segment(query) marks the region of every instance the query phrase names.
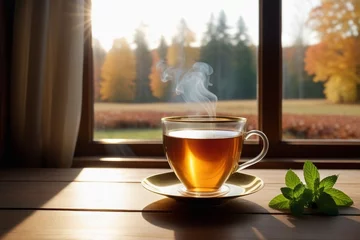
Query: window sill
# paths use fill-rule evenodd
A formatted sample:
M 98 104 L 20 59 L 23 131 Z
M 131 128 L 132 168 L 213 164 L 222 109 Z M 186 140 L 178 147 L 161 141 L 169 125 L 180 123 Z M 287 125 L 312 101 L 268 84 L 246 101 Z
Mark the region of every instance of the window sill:
M 329 159 L 331 158 L 323 159 L 315 159 L 307 158 L 309 159 L 299 158 L 267 158 L 262 161 L 248 168 L 255 169 L 300 169 L 303 167 L 303 163 L 307 160 L 312 161 L 318 168 L 325 169 L 360 169 L 360 158 L 345 158 L 341 159 L 339 158 Z M 94 167 L 119 168 L 170 168 L 170 167 L 166 159 L 161 157 L 156 158 L 134 157 L 129 158 L 121 157 L 75 157 L 72 166 L 73 168 Z M 243 162 L 249 158 L 246 158 L 240 162 Z

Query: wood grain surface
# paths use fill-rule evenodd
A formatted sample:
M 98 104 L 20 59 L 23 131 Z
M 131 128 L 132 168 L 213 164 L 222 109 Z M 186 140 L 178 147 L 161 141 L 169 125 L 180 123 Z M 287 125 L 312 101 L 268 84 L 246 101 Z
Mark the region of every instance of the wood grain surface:
M 340 217 L 330 217 L 309 215 L 299 218 L 294 218 L 286 212 L 281 212 L 271 209 L 267 205 L 271 198 L 280 193 L 280 187 L 284 186 L 285 170 L 246 170 L 245 173 L 256 175 L 264 180 L 265 188 L 252 195 L 228 201 L 218 205 L 212 205 L 205 202 L 181 202 L 149 192 L 141 186 L 140 181 L 147 176 L 170 171 L 167 169 L 105 169 L 87 168 L 83 169 L 6 169 L 0 171 L 0 239 L 359 239 L 360 233 L 360 170 L 321 170 L 321 177 L 333 174 L 341 174 L 336 186 L 348 194 L 355 202 L 351 208 L 340 209 Z

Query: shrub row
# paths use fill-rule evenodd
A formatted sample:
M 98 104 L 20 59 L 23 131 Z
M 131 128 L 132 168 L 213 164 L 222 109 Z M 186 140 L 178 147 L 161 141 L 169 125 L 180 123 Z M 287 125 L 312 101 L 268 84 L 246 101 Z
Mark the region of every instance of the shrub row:
M 283 133 L 291 135 L 297 138 L 312 139 L 360 139 L 360 117 L 356 116 L 322 115 L 293 115 L 287 114 L 283 116 Z
M 283 129 L 283 133 L 288 137 L 307 139 L 360 139 L 360 117 L 355 116 L 319 115 L 306 115 L 284 114 L 282 122 Z M 160 118 L 173 115 L 174 114 L 168 112 L 146 111 L 138 112 L 128 111 L 130 112 L 97 111 L 95 114 L 95 129 L 110 129 L 133 128 L 159 128 L 161 124 Z M 257 116 L 253 115 L 243 115 L 248 119 L 247 130 L 257 129 Z M 176 114 L 180 115 L 187 115 L 190 113 L 184 112 Z M 227 115 L 231 116 L 232 114 L 223 113 L 218 115 Z

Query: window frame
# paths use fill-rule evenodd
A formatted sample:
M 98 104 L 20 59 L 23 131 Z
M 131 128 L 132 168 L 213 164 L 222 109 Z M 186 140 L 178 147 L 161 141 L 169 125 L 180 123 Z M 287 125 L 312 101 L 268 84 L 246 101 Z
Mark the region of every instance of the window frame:
M 266 158 L 284 158 L 283 160 L 274 160 L 272 166 L 284 166 L 287 160 L 285 158 L 327 158 L 319 161 L 326 166 L 336 163 L 331 160 L 345 159 L 360 159 L 360 140 L 286 140 L 282 139 L 282 60 L 281 27 L 282 23 L 281 0 L 275 0 L 269 1 L 263 0 L 259 0 L 259 29 L 260 37 L 258 53 L 258 128 L 266 134 L 270 143 L 270 147 Z M 83 100 L 79 135 L 75 155 L 77 158 L 98 156 L 99 157 L 115 157 L 132 158 L 134 166 L 148 163 L 154 160 L 147 161 L 145 157 L 157 157 L 162 158 L 161 162 L 167 162 L 163 159 L 164 153 L 160 140 L 120 140 L 114 143 L 107 143 L 99 141 L 93 141 L 93 115 L 94 111 L 93 90 L 93 65 L 91 35 L 91 27 L 85 33 L 87 37 L 84 46 Z M 257 142 L 247 142 L 243 152 L 243 157 L 249 157 L 254 156 L 260 152 L 261 148 L 261 143 Z M 119 149 L 126 146 L 131 149 L 134 155 L 119 155 Z M 337 166 L 360 166 L 357 162 L 349 161 L 341 161 L 341 165 L 335 164 Z M 264 166 L 268 163 L 263 163 L 258 166 Z M 84 18 L 91 18 L 88 15 Z M 90 0 L 86 1 L 90 4 Z

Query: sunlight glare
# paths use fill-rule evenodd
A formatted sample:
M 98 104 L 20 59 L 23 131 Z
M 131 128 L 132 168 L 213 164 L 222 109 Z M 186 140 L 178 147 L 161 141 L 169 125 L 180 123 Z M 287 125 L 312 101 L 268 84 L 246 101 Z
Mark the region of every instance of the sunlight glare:
M 156 48 L 162 35 L 163 35 L 169 44 L 172 38 L 175 34 L 181 18 L 184 18 L 192 31 L 196 33 L 196 42 L 193 44 L 199 46 L 202 39 L 202 35 L 206 30 L 206 26 L 212 12 L 217 17 L 218 13 L 223 9 L 227 15 L 228 24 L 230 27 L 229 32 L 236 32 L 235 28 L 237 20 L 241 16 L 245 19 L 249 33 L 254 43 L 258 42 L 258 1 L 238 1 L 235 8 L 233 0 L 225 0 L 221 1 L 217 0 L 198 0 L 196 1 L 190 0 L 176 1 L 155 0 L 149 1 L 139 0 L 127 1 L 125 5 L 123 1 L 115 0 L 92 0 L 92 21 L 93 37 L 98 39 L 106 51 L 110 49 L 114 38 L 125 37 L 132 44 L 135 30 L 142 22 L 148 27 L 147 32 L 148 42 L 151 48 Z
M 254 1 L 242 0 L 238 1 L 228 0 L 184 0 L 180 1 L 162 0 L 154 0 L 150 1 L 142 0 L 134 0 L 125 2 L 117 0 L 92 0 L 92 23 L 93 37 L 99 40 L 104 49 L 107 51 L 111 48 L 114 39 L 124 37 L 132 44 L 135 30 L 143 22 L 147 27 L 146 35 L 150 48 L 156 48 L 162 35 L 164 36 L 168 44 L 171 43 L 171 39 L 175 35 L 180 18 L 184 18 L 192 31 L 196 33 L 196 41 L 192 46 L 198 46 L 201 44 L 202 36 L 206 30 L 206 25 L 212 12 L 215 17 L 215 22 L 219 11 L 224 10 L 226 14 L 229 27 L 229 33 L 233 34 L 236 30 L 236 24 L 239 17 L 243 17 L 247 27 L 248 33 L 254 45 L 258 45 L 259 41 L 259 1 Z M 302 20 L 306 19 L 311 8 L 318 3 L 318 0 L 309 1 L 308 4 L 299 4 L 299 0 L 288 0 L 283 2 L 283 20 L 282 27 L 283 31 L 282 40 L 283 45 L 286 46 L 293 44 L 296 28 L 294 30 L 295 23 L 292 19 L 296 16 Z M 316 42 L 316 36 L 307 36 L 310 34 L 307 30 L 304 38 L 310 43 Z M 299 6 L 301 6 L 301 12 L 299 13 Z

